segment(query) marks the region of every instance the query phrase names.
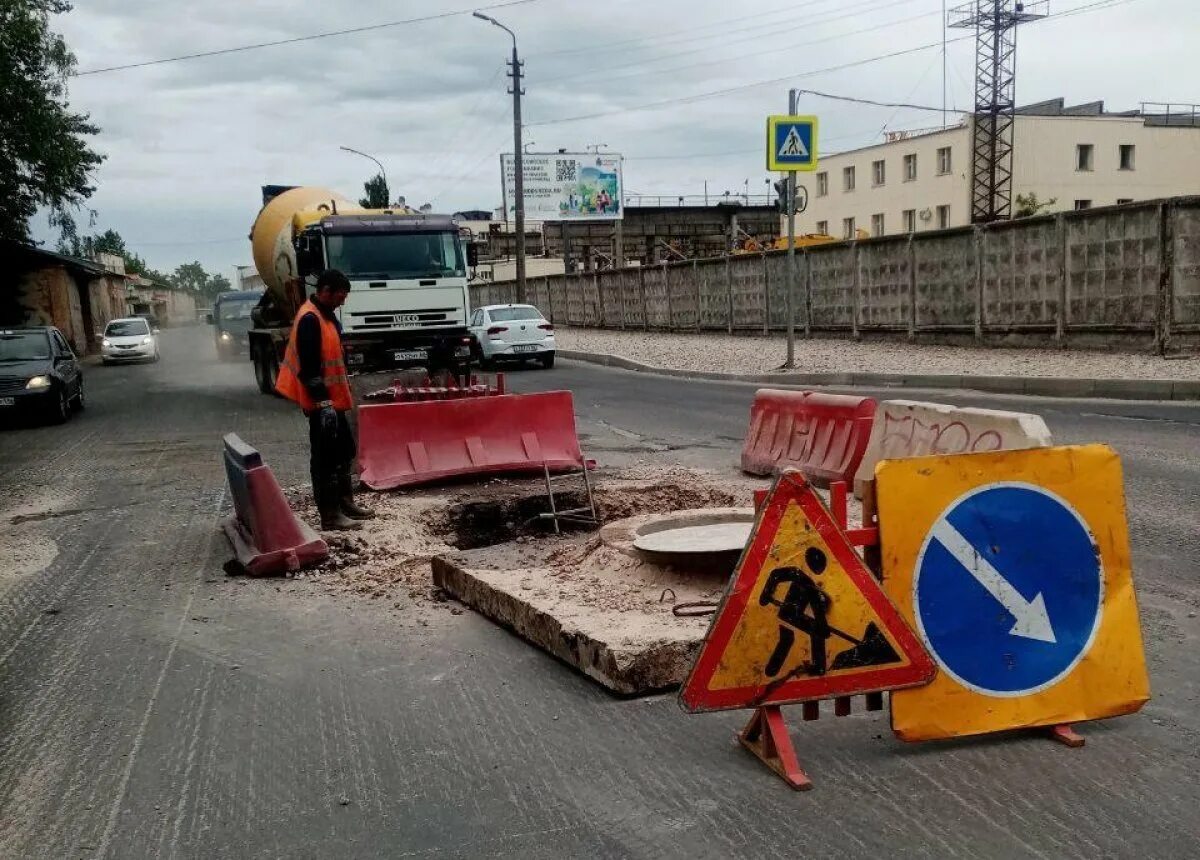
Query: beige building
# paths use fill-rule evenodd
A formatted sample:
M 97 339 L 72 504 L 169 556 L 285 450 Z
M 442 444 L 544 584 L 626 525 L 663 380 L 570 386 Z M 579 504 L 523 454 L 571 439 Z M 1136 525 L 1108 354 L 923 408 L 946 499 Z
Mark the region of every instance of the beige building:
M 1060 99 L 1020 108 L 1015 122 L 1013 196 L 1035 194 L 1040 202 L 1056 201 L 1044 211 L 1053 212 L 1200 193 L 1200 126 L 1190 116 L 1172 117 L 1169 125 L 1162 115 L 1136 113 L 1105 113 L 1101 102 L 1068 107 Z M 824 233 L 839 238 L 918 232 L 967 225 L 971 220 L 971 128 L 968 122 L 822 158 L 819 171 L 802 179 L 809 192 L 807 210 L 797 217 L 797 233 Z

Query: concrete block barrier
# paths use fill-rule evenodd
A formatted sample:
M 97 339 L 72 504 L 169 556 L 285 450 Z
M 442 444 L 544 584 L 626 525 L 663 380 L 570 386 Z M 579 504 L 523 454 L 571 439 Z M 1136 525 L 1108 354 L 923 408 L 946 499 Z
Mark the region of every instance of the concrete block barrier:
M 750 428 L 745 439 L 741 459 L 742 470 L 750 474 L 768 476 L 789 468 L 798 469 L 815 485 L 824 487 L 835 481 L 850 481 L 856 473 L 870 437 L 876 403 L 872 398 L 805 391 L 801 392 L 773 389 L 760 389 L 756 393 L 751 412 Z
M 263 462 L 259 452 L 232 433 L 224 436 L 224 464 L 234 504 L 234 512 L 222 521 L 222 527 L 242 567 L 251 575 L 272 575 L 314 566 L 328 557 L 328 546 L 312 528 L 300 520 L 292 510 L 272 472 Z
M 880 401 L 875 412 L 875 419 L 865 451 L 854 477 L 855 494 L 861 497 L 866 483 L 874 479 L 875 465 L 882 460 L 932 455 L 1027 449 L 1052 446 L 1051 434 L 1043 419 L 1035 414 L 903 400 Z

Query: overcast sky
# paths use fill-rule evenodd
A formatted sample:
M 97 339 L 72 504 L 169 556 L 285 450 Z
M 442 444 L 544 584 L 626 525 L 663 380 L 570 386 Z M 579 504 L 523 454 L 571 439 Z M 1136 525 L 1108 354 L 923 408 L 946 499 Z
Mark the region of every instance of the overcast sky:
M 81 71 L 463 10 L 466 14 L 288 45 L 77 77 L 71 84 L 72 106 L 90 113 L 102 130 L 94 145 L 108 158 L 97 173 L 96 230 L 115 227 L 152 266 L 166 270 L 193 259 L 224 273 L 251 260 L 246 234 L 259 207 L 262 184 L 321 184 L 356 198 L 375 166 L 337 148 L 344 145 L 369 152 L 384 163 L 394 193 L 441 211 L 495 207 L 501 202 L 499 152 L 512 150 L 511 105 L 503 69 L 511 44 L 505 32 L 471 17 L 463 0 L 329 0 L 319 4 L 281 0 L 216 0 L 195 4 L 140 0 L 77 0 L 77 9 L 53 21 L 76 53 Z M 534 151 L 602 144 L 624 155 L 626 192 L 669 195 L 732 192 L 765 193 L 764 116 L 785 110 L 789 85 L 868 99 L 941 106 L 943 86 L 941 48 L 911 51 L 942 40 L 941 0 L 739 0 L 535 0 L 487 10 L 517 33 L 526 64 L 525 139 Z M 1141 101 L 1200 101 L 1194 45 L 1195 0 L 1106 0 L 1111 6 L 1076 15 L 1063 14 L 1097 0 L 1051 0 L 1052 18 L 1021 28 L 1017 101 L 1024 103 L 1060 96 L 1075 102 L 1103 99 L 1111 110 L 1136 108 Z M 821 116 L 823 151 L 840 150 L 877 142 L 882 130 L 940 126 L 941 114 L 860 106 L 805 96 L 800 111 Z M 946 81 L 951 107 L 971 108 L 974 49 L 969 32 L 950 30 Z M 906 51 L 902 55 L 832 71 L 821 70 Z

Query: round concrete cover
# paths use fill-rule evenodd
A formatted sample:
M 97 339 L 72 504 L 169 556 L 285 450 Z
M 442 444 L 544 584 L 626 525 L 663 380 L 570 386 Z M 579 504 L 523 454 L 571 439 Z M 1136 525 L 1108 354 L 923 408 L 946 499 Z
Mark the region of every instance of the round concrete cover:
M 648 552 L 678 554 L 702 554 L 741 551 L 748 542 L 754 523 L 748 522 L 724 522 L 680 527 L 639 535 L 634 542 L 634 548 Z

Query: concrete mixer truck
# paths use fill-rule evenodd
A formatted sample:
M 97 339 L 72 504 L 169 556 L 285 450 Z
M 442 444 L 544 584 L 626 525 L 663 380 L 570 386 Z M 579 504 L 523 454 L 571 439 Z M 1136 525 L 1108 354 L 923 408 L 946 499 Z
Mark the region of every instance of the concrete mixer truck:
M 470 360 L 472 340 L 467 328 L 468 313 L 467 266 L 474 266 L 473 248 L 464 249 L 457 225 L 450 216 L 426 214 L 402 207 L 380 210 L 363 209 L 329 190 L 311 187 L 264 186 L 263 204 L 250 233 L 255 266 L 265 285 L 264 297 L 252 313 L 253 327 L 248 334 L 249 352 L 260 391 L 272 393 L 295 313 L 311 291 L 317 274 L 328 267 L 341 270 L 351 281 L 351 293 L 339 312 L 348 369 L 352 372 L 421 366 L 463 374 Z

